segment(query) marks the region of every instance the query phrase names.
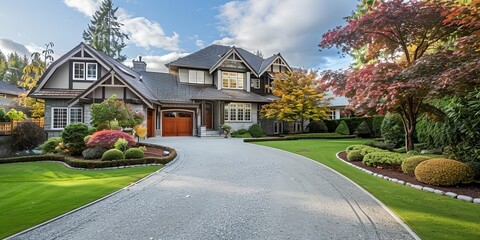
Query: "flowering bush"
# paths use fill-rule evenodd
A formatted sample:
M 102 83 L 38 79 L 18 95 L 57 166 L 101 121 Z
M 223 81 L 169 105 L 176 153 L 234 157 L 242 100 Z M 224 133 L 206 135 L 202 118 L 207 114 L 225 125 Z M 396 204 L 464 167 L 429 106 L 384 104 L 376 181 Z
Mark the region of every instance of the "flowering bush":
M 115 143 L 118 139 L 123 138 L 127 141 L 129 146 L 133 146 L 136 145 L 136 142 L 132 136 L 124 132 L 116 130 L 103 130 L 93 134 L 87 142 L 87 147 L 100 147 L 109 149 L 113 148 Z

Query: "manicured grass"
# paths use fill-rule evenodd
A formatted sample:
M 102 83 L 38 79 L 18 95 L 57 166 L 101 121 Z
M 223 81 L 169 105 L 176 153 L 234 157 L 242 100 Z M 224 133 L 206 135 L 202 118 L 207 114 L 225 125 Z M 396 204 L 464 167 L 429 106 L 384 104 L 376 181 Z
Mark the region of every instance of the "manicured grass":
M 386 181 L 365 173 L 346 164 L 336 159 L 335 154 L 339 151 L 344 149 L 349 145 L 362 143 L 365 141 L 357 140 L 323 140 L 316 140 L 280 141 L 274 142 L 260 142 L 256 144 L 278 148 L 302 155 L 315 160 L 332 168 L 354 181 L 372 194 L 385 204 L 403 220 L 423 239 L 477 239 L 480 235 L 480 206 L 476 204 L 461 201 L 447 197 L 421 191 L 405 186 Z
M 152 166 L 106 170 L 80 170 L 70 169 L 61 164 L 45 162 L 33 162 L 29 163 L 0 164 L 0 238 L 3 238 L 62 214 L 100 198 L 132 183 L 161 168 L 161 166 Z
M 334 132 L 332 133 L 307 133 L 295 134 L 292 136 L 310 136 L 314 137 L 312 136 L 319 137 L 332 137 L 345 136 Z

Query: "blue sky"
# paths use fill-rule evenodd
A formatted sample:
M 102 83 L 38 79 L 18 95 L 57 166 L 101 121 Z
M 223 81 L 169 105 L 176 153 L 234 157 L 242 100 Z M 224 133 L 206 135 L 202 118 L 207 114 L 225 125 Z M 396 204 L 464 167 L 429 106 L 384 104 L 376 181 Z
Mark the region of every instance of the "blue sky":
M 336 50 L 320 51 L 317 45 L 323 33 L 336 26 L 344 24 L 344 17 L 350 15 L 358 1 L 350 0 L 262 0 L 228 1 L 213 0 L 209 1 L 191 0 L 113 0 L 115 6 L 119 7 L 117 15 L 123 24 L 123 31 L 131 36 L 124 51 L 128 58 L 126 65 L 139 55 L 143 56 L 151 71 L 166 71 L 164 64 L 198 50 L 213 43 L 238 46 L 251 51 L 261 50 L 266 58 L 275 53 L 280 52 L 292 66 L 317 69 L 341 68 L 348 65 L 349 60 L 340 58 Z M 54 42 L 56 57 L 68 51 L 82 41 L 82 33 L 89 23 L 92 14 L 101 1 L 97 0 L 60 0 L 54 1 L 20 0 L 18 1 L 3 1 L 0 11 L 0 50 L 5 53 L 14 51 L 24 54 L 34 51 L 40 51 L 45 43 Z

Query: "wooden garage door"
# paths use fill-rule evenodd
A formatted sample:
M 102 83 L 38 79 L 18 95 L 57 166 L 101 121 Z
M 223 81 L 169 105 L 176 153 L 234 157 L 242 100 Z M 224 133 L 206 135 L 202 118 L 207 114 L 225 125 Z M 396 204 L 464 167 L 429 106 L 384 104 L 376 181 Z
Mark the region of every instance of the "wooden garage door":
M 186 112 L 164 112 L 162 116 L 162 136 L 192 136 L 192 113 Z

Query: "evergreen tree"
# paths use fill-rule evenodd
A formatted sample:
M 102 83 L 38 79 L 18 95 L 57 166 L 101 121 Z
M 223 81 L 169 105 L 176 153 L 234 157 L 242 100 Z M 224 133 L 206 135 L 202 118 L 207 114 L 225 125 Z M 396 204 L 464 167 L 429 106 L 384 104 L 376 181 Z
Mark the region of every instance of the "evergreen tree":
M 4 53 L 0 51 L 0 81 L 2 81 L 6 78 L 5 77 L 7 70 L 7 59 Z
M 119 23 L 115 14 L 119 7 L 113 8 L 112 0 L 104 0 L 98 10 L 94 13 L 93 18 L 88 26 L 88 29 L 83 32 L 83 38 L 87 44 L 121 62 L 126 60 L 126 56 L 121 54 L 121 52 L 126 45 L 123 39 L 129 39 L 127 34 L 125 34 L 119 29 L 123 24 Z
M 7 68 L 7 70 L 5 76 L 5 81 L 11 84 L 12 85 L 17 85 L 18 82 L 21 81 L 23 73 L 23 69 L 27 64 L 28 66 L 28 59 L 26 55 L 22 58 L 21 56 L 16 53 L 12 53 L 8 55 Z

